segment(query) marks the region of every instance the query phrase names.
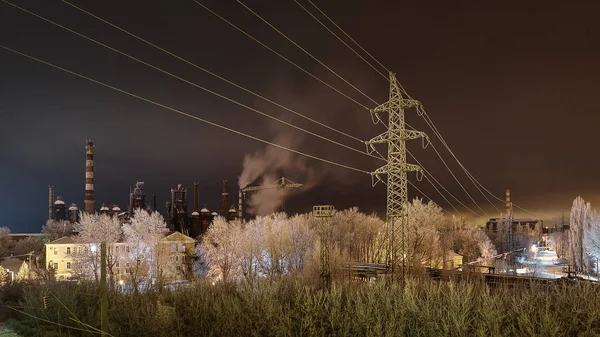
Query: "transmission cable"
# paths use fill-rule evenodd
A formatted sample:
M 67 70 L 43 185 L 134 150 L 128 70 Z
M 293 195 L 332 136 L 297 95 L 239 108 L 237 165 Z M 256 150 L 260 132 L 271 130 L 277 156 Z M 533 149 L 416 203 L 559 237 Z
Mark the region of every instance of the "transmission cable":
M 457 201 L 466 208 L 474 214 L 480 217 L 480 215 L 476 213 L 467 207 L 455 197 L 446 189 L 443 186 L 434 176 L 430 174 L 427 170 L 414 156 L 407 148 L 407 151 L 412 158 L 418 163 L 425 172 L 424 176 L 427 180 L 449 205 L 458 213 L 460 213 L 456 208 L 436 186 L 429 178 L 430 176 L 449 194 Z M 384 158 L 378 150 L 374 149 L 375 152 L 382 158 Z M 407 180 L 412 186 L 416 188 L 408 178 Z M 431 200 L 433 199 L 427 197 Z
M 389 77 L 383 73 L 356 51 L 327 26 L 297 0 L 292 0 L 300 7 L 315 20 L 322 26 L 326 29 L 343 44 L 362 60 L 369 65 L 372 69 L 378 73 L 385 79 L 389 82 Z
M 427 117 L 427 118 L 424 118 L 427 123 L 434 132 L 434 133 L 442 142 L 445 147 L 450 151 L 473 184 L 474 184 L 477 189 L 494 208 L 499 211 L 495 204 L 491 202 L 487 196 L 481 190 L 477 184 L 481 185 L 463 166 L 449 149 L 449 148 L 437 130 L 434 125 L 429 125 L 428 118 L 429 118 L 423 108 L 422 110 Z M 382 67 L 387 70 L 387 67 L 386 67 L 364 48 L 359 44 L 337 24 L 332 19 L 310 0 L 307 1 L 314 7 L 348 38 L 364 52 Z M 366 60 L 329 28 L 302 5 L 296 0 L 293 1 L 325 28 L 335 37 L 372 68 L 380 74 L 383 75 L 380 71 L 375 68 L 371 63 Z M 412 99 L 400 82 L 398 82 L 399 86 L 404 94 L 408 97 Z M 465 191 L 471 200 L 474 202 L 473 198 L 468 193 L 451 171 L 450 172 Z M 434 149 L 442 161 L 444 161 L 437 151 L 434 146 Z M 476 203 L 477 207 L 485 213 L 481 207 Z M 445 162 L 444 165 L 448 167 Z M 383 77 L 387 80 L 386 76 Z M 493 195 L 495 198 L 500 199 Z M 516 205 L 514 206 L 520 208 Z
M 367 110 L 371 110 L 367 106 L 361 103 L 329 84 L 310 72 L 306 70 L 297 64 L 273 49 L 253 36 L 243 30 L 220 15 L 201 3 L 196 0 L 192 0 L 197 4 L 221 20 L 237 30 L 273 53 L 289 63 L 295 67 L 338 93 L 348 99 Z
M 321 139 L 361 154 L 380 159 L 379 158 L 370 154 L 336 141 L 320 135 L 268 114 L 244 104 L 224 95 L 218 93 L 195 83 L 173 74 L 163 69 L 141 60 L 117 49 L 109 46 L 85 35 L 77 32 L 71 29 L 61 25 L 42 16 L 4 0 L 0 0 L 31 15 L 35 16 L 45 21 L 79 36 L 108 49 L 124 56 L 130 59 L 147 66 L 174 78 L 186 83 L 211 94 L 266 117 L 288 126 L 304 132 Z
M 305 115 L 283 105 L 272 100 L 236 83 L 218 74 L 196 64 L 165 49 L 128 31 L 123 28 L 116 25 L 65 0 L 61 1 L 86 14 L 91 16 L 100 21 L 131 36 L 173 57 L 194 67 L 199 70 L 208 74 L 246 92 L 298 116 L 335 132 L 360 142 L 363 142 L 363 140 L 325 124 Z
M 327 163 L 333 165 L 366 174 L 370 174 L 370 172 L 326 159 L 315 156 L 277 144 L 239 131 L 199 117 L 151 100 L 141 96 L 94 79 L 51 63 L 29 55 L 0 44 L 0 48 L 7 50 L 51 67 L 87 80 L 100 85 L 135 98 L 182 115 L 202 122 L 221 129 L 243 136 L 265 144 L 269 145 L 300 155 Z
M 348 34 L 334 21 L 325 13 L 317 6 L 310 0 L 307 1 L 314 7 L 326 18 L 337 28 L 347 37 L 363 51 L 388 72 L 390 71 L 380 62 L 365 49 Z
M 328 70 L 351 87 L 360 93 L 365 97 L 370 100 L 375 104 L 379 104 L 378 103 L 358 88 L 345 79 L 332 69 L 293 40 L 284 33 L 278 29 L 272 24 L 249 7 L 241 1 L 237 0 L 237 2 L 258 18 L 270 27 L 275 31 L 285 38 L 310 57 Z

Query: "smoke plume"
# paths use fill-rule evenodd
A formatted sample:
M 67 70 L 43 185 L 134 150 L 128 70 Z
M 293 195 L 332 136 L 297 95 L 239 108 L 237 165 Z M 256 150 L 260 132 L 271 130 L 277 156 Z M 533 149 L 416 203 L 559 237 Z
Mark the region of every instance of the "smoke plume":
M 298 183 L 304 184 L 299 188 L 289 188 L 285 190 L 286 200 L 289 196 L 306 191 L 316 186 L 318 182 L 314 169 L 308 166 L 305 158 L 288 151 L 269 145 L 264 149 L 245 156 L 243 162 L 243 169 L 237 181 L 241 189 L 253 183 L 258 183 L 263 189 L 247 193 L 246 195 L 247 213 L 254 215 L 266 215 L 278 210 L 282 204 L 282 197 L 281 190 L 274 187 L 282 174 Z M 302 142 L 301 138 L 295 137 L 288 133 L 280 132 L 272 142 L 290 148 L 297 149 Z

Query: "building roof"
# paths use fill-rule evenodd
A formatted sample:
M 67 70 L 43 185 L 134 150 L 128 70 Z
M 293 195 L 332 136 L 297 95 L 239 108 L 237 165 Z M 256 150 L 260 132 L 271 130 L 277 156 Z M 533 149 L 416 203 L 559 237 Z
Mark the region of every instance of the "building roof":
M 181 233 L 177 231 L 172 231 L 171 232 L 167 232 L 164 236 L 160 241 L 179 241 L 177 242 L 184 241 L 195 241 L 194 239 Z
M 65 236 L 47 243 L 47 245 L 54 244 L 72 244 L 76 243 L 73 237 L 69 237 Z
M 5 269 L 7 269 L 17 274 L 23 262 L 22 260 L 18 258 L 9 257 L 0 261 L 0 265 Z

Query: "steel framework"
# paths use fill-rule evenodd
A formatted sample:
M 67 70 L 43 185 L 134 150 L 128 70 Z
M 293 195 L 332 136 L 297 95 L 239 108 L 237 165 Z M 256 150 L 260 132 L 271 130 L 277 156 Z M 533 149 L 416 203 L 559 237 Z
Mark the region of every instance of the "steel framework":
M 388 112 L 387 131 L 366 142 L 367 149 L 371 148 L 371 152 L 376 152 L 375 144 L 387 144 L 387 164 L 371 173 L 373 180 L 373 185 L 380 181 L 385 183 L 381 176 L 387 173 L 387 199 L 386 214 L 388 225 L 390 229 L 389 249 L 387 251 L 387 262 L 393 275 L 397 270 L 399 251 L 402 251 L 402 275 L 405 276 L 405 234 L 408 218 L 406 206 L 408 202 L 407 181 L 407 172 L 416 171 L 421 172 L 421 166 L 406 163 L 406 141 L 421 138 L 429 139 L 424 132 L 405 129 L 405 122 L 404 109 L 413 107 L 418 108 L 421 104 L 417 100 L 403 98 L 395 74 L 390 72 L 389 76 L 390 88 L 388 101 L 370 110 L 372 116 L 375 116 L 374 123 L 381 122 L 385 125 L 379 113 Z
M 317 218 L 321 219 L 321 226 L 319 227 L 320 245 L 320 254 L 321 276 L 320 274 L 323 289 L 329 289 L 331 279 L 330 262 L 329 251 L 331 232 L 330 219 L 333 215 L 335 211 L 334 205 L 319 205 L 317 206 L 313 206 L 313 215 Z

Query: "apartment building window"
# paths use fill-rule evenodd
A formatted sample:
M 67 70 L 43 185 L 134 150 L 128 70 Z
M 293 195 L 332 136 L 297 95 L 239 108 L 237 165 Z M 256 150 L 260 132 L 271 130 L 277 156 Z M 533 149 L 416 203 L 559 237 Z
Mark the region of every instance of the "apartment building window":
M 55 251 L 53 252 L 55 256 L 56 255 L 58 254 L 58 248 L 56 247 L 55 246 L 53 250 Z
M 130 250 L 129 246 L 124 247 L 126 248 L 126 252 L 129 253 L 130 251 Z
M 179 262 L 180 258 L 179 260 L 179 256 L 176 256 L 176 261 Z
M 177 245 L 178 244 L 174 243 L 172 244 L 171 245 L 171 252 L 176 252 L 177 246 Z
M 120 265 L 119 261 L 118 260 L 115 265 L 118 269 Z
M 119 248 L 121 247 L 117 246 L 115 247 L 115 251 L 118 255 L 120 249 Z
M 66 254 L 71 254 L 71 247 L 66 247 Z
M 54 263 L 53 266 L 54 269 L 57 270 L 58 270 L 58 263 Z
M 71 269 L 71 264 L 72 263 L 68 262 L 66 264 L 66 269 L 69 270 Z

